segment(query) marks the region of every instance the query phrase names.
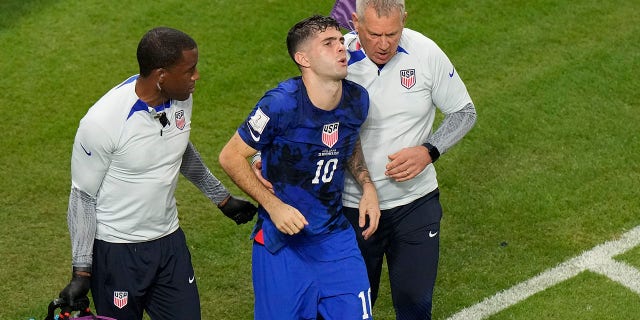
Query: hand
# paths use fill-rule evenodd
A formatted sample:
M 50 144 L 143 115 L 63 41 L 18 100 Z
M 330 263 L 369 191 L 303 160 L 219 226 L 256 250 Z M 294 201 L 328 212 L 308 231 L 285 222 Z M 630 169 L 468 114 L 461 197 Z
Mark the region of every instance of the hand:
M 62 298 L 56 298 L 49 304 L 48 309 L 48 313 L 45 320 L 56 320 L 54 319 L 65 320 L 70 319 L 73 311 L 80 311 L 78 315 L 81 317 L 87 316 L 91 316 L 92 314 L 89 307 L 90 302 L 87 296 L 75 301 L 76 306 L 72 307 Z M 57 308 L 61 309 L 58 316 L 54 315 Z
M 262 166 L 262 164 L 261 160 L 257 160 L 253 162 L 252 163 L 252 168 L 254 172 L 254 173 L 258 179 L 271 193 L 275 193 L 273 189 L 273 185 L 267 180 L 263 177 L 261 172 Z
M 269 206 L 268 212 L 273 222 L 277 229 L 281 232 L 289 235 L 293 235 L 298 233 L 308 225 L 308 222 L 302 213 L 295 208 L 291 206 L 280 201 L 278 201 L 277 205 L 274 207 Z
M 369 239 L 373 233 L 377 230 L 381 213 L 379 207 L 379 202 L 377 196 L 376 189 L 374 188 L 372 183 L 365 183 L 363 186 L 363 193 L 359 205 L 359 224 L 360 228 L 368 227 L 362 231 L 362 235 L 365 240 Z
M 389 162 L 386 166 L 385 175 L 393 179 L 398 182 L 403 182 L 412 179 L 424 170 L 431 161 L 428 151 L 424 146 L 418 146 L 414 147 L 410 147 L 404 148 L 397 152 L 388 156 Z
M 229 197 L 224 204 L 219 207 L 223 214 L 235 221 L 237 225 L 243 224 L 248 222 L 252 220 L 257 211 L 257 207 L 250 202 L 243 199 L 232 196 Z
M 59 296 L 71 310 L 82 310 L 88 308 L 88 301 L 87 295 L 90 289 L 90 274 L 83 268 L 73 267 L 72 278 L 69 284 L 60 292 Z

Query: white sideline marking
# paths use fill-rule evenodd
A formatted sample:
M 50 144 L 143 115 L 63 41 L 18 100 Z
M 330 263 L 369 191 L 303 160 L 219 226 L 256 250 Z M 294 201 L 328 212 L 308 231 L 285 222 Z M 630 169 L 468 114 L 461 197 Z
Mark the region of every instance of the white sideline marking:
M 625 263 L 610 259 L 597 266 L 591 267 L 589 269 L 594 272 L 604 275 L 635 292 L 640 295 L 640 270 L 637 269 Z
M 593 248 L 577 257 L 571 259 L 530 279 L 485 299 L 481 302 L 469 307 L 465 308 L 448 318 L 448 320 L 462 320 L 483 319 L 501 311 L 535 294 L 587 270 L 606 276 L 640 295 L 640 270 L 630 266 L 625 263 L 612 260 L 614 256 L 621 254 L 636 246 L 640 245 L 640 226 L 637 226 L 624 234 L 617 240 L 606 242 Z

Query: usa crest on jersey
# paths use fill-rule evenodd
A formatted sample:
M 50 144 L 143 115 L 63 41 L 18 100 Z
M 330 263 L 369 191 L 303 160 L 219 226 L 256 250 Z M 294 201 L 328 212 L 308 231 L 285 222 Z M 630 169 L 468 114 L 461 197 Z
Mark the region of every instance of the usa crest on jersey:
M 113 299 L 114 305 L 120 309 L 127 305 L 128 301 L 128 292 L 126 291 L 114 291 L 114 297 Z
M 406 69 L 400 71 L 401 81 L 401 85 L 407 89 L 409 89 L 413 87 L 414 86 L 416 82 L 415 69 Z
M 338 131 L 339 123 L 337 122 L 335 123 L 330 124 L 326 124 L 323 126 L 322 137 L 322 143 L 331 148 L 334 146 L 338 139 Z
M 186 122 L 186 120 L 184 116 L 184 110 L 180 110 L 175 112 L 175 119 L 176 127 L 181 130 L 184 129 Z

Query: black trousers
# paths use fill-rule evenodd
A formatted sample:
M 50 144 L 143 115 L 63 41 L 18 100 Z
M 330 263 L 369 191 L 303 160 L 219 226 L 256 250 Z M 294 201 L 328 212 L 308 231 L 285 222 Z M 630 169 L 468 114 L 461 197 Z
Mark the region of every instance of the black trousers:
M 406 205 L 382 211 L 378 229 L 371 238 L 365 241 L 362 236 L 362 229 L 358 225 L 359 210 L 355 208 L 344 208 L 344 213 L 354 227 L 359 245 L 366 264 L 371 287 L 372 303 L 377 299 L 383 262 L 386 255 L 389 272 L 389 278 L 393 304 L 397 320 L 426 319 L 431 319 L 432 299 L 438 266 L 439 254 L 440 222 L 442 215 L 442 209 L 439 199 L 439 190 L 437 189 L 428 194 Z
M 201 319 L 200 302 L 190 255 L 183 231 L 179 229 L 171 234 L 156 240 L 138 243 L 112 243 L 96 240 L 94 246 L 91 286 L 92 295 L 97 314 L 121 320 L 142 320 L 144 310 L 154 319 Z

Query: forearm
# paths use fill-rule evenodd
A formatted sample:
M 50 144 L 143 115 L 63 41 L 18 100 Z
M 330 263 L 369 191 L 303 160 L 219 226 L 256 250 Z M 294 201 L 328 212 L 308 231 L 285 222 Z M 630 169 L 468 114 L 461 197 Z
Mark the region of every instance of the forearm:
M 219 162 L 223 169 L 236 185 L 260 204 L 268 210 L 280 201 L 280 200 L 261 183 L 254 173 L 247 159 L 249 157 L 255 155 L 257 151 L 244 143 L 237 133 L 236 133 L 222 150 L 219 156 Z
M 96 231 L 96 199 L 90 195 L 74 187 L 72 187 L 69 199 L 69 204 L 67 216 L 68 226 L 71 240 L 72 254 L 72 265 L 75 267 L 90 268 L 92 265 L 92 252 Z
M 474 105 L 470 103 L 460 110 L 460 111 L 445 115 L 444 119 L 438 128 L 433 134 L 429 136 L 426 142 L 436 147 L 440 154 L 444 154 L 446 152 L 463 138 L 471 129 L 475 124 L 477 116 Z
M 275 202 L 279 201 L 257 178 L 253 172 L 249 163 L 245 158 L 234 156 L 226 156 L 223 151 L 221 155 L 220 163 L 223 169 L 240 189 L 250 196 L 265 208 L 271 208 Z
M 357 183 L 362 187 L 367 183 L 373 184 L 365 161 L 360 139 L 358 139 L 354 148 L 353 154 L 352 154 L 347 163 L 347 168 L 354 178 Z
M 189 142 L 183 156 L 180 172 L 212 201 L 217 205 L 220 205 L 223 201 L 229 197 L 230 193 L 224 186 L 210 171 L 203 162 L 201 157 L 193 145 Z

